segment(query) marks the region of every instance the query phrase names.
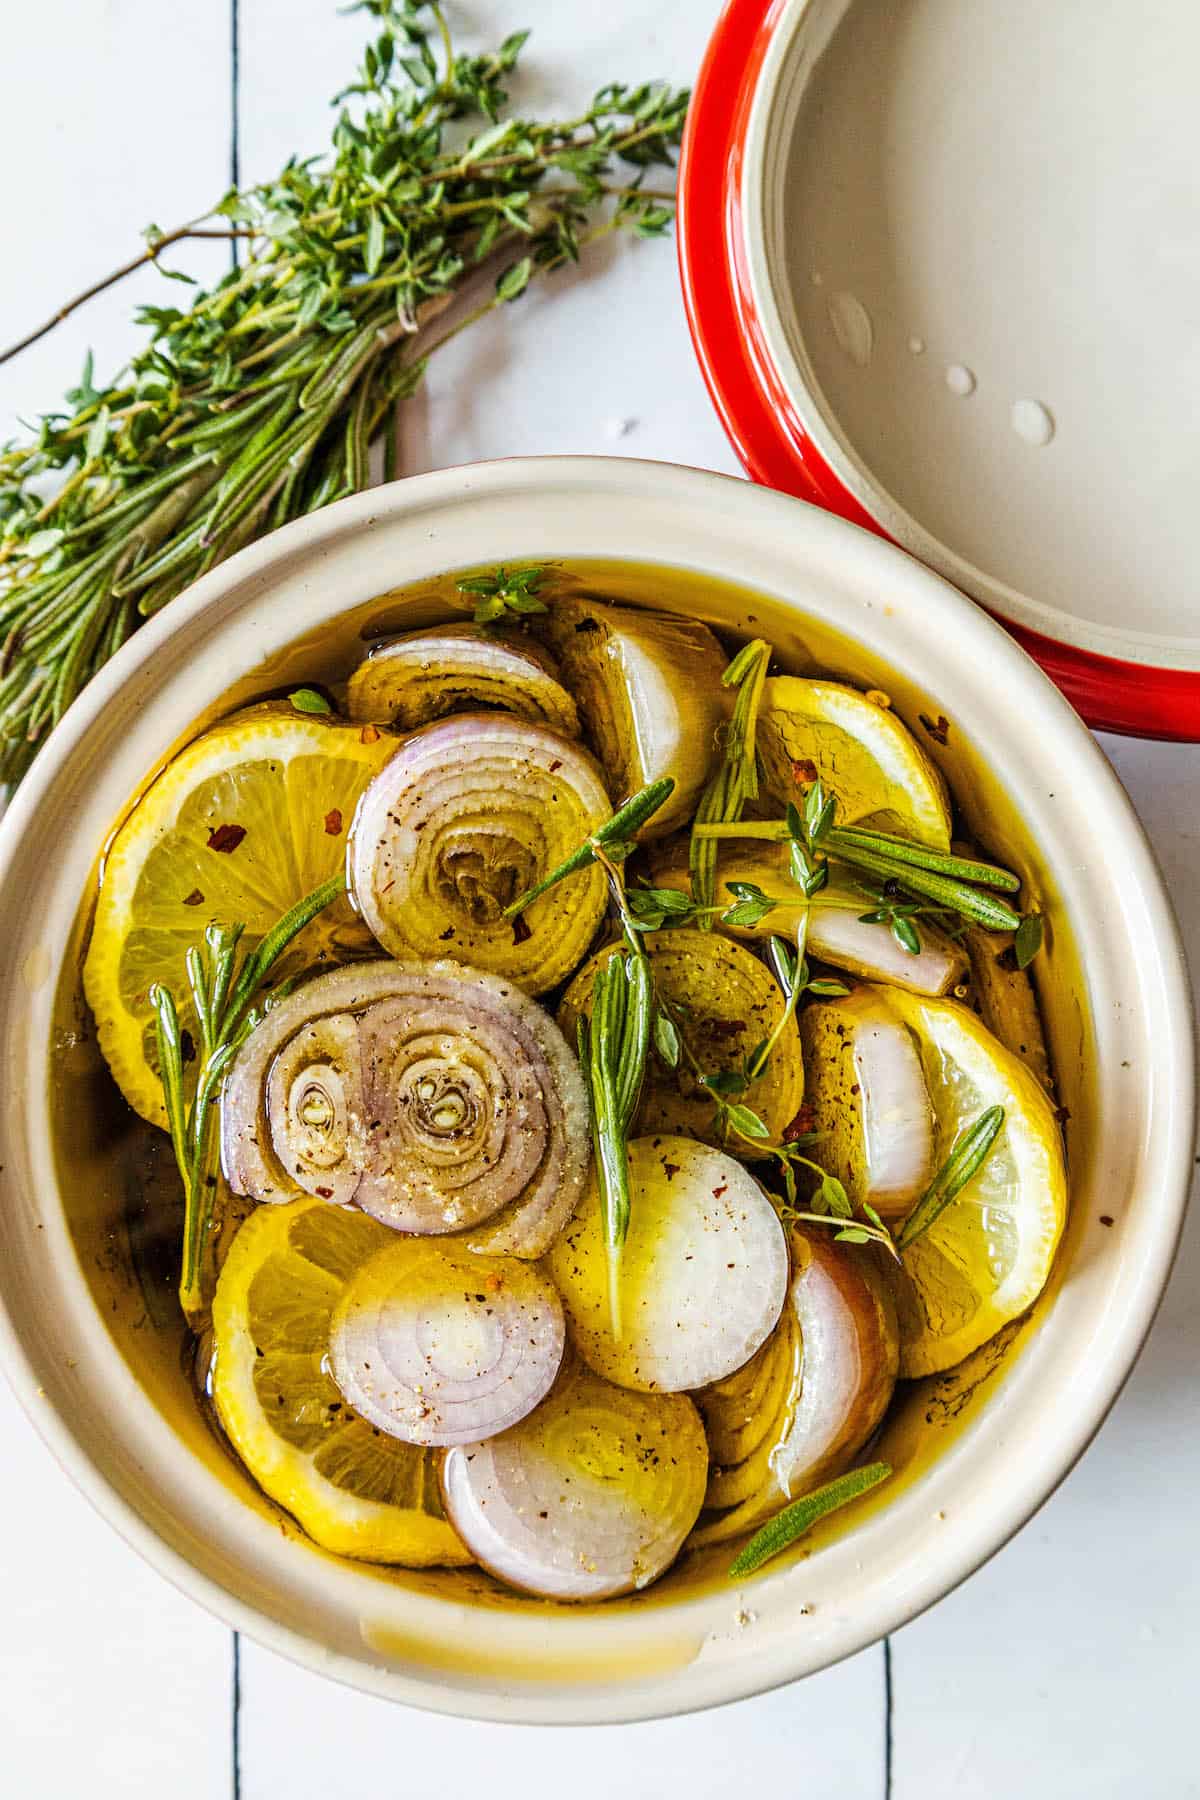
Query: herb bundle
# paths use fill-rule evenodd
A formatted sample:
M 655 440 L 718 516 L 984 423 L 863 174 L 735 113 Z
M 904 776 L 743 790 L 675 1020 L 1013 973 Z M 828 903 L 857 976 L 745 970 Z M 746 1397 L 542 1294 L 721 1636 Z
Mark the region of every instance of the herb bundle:
M 14 782 L 76 694 L 137 626 L 203 573 L 258 536 L 368 485 L 371 444 L 383 437 L 385 477 L 395 473 L 396 411 L 421 384 L 431 355 L 459 331 L 520 296 L 536 277 L 579 258 L 591 242 L 617 229 L 652 238 L 670 226 L 673 196 L 644 185 L 650 168 L 672 164 L 688 95 L 661 86 L 609 84 L 574 118 L 550 122 L 505 116 L 505 85 L 528 34 L 513 34 L 494 52 L 468 56 L 455 51 L 440 7 L 425 0 L 361 0 L 377 29 L 354 81 L 336 97 L 342 104 L 327 161 L 293 159 L 272 183 L 226 195 L 211 215 L 168 233 L 149 228 L 146 251 L 7 353 L 17 353 L 88 297 L 181 240 L 224 236 L 245 243 L 242 264 L 185 308 L 163 304 L 140 309 L 151 338 L 112 384 L 96 386 L 91 357 L 64 410 L 46 415 L 34 440 L 0 450 L 0 782 Z M 431 337 L 431 321 L 478 280 L 487 289 L 472 309 Z M 492 595 L 491 617 L 533 596 Z

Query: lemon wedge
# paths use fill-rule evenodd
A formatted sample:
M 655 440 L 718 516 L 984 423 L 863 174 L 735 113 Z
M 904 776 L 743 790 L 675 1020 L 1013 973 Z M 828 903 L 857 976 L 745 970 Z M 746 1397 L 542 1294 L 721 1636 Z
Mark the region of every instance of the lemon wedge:
M 101 1050 L 130 1106 L 151 1122 L 165 1127 L 166 1117 L 156 1068 L 150 986 L 162 981 L 181 1003 L 187 992 L 184 955 L 211 919 L 245 923 L 244 947 L 251 948 L 290 907 L 342 868 L 347 834 L 361 791 L 396 748 L 396 739 L 372 726 L 350 725 L 271 704 L 237 715 L 200 736 L 173 760 L 140 798 L 107 849 L 84 974 L 85 993 L 96 1019 Z M 373 940 L 344 899 L 309 925 L 275 969 L 278 976 L 368 951 Z M 195 1035 L 195 1023 L 181 1004 L 181 1023 Z
M 907 836 L 942 852 L 950 849 L 951 805 L 943 776 L 900 719 L 884 703 L 842 683 L 781 675 L 765 681 L 757 738 L 767 784 L 779 801 L 797 800 L 817 777 L 837 801 L 837 824 L 868 822 L 875 828 Z
M 372 1254 L 399 1241 L 389 1228 L 362 1214 L 306 1199 L 257 1209 L 238 1232 L 221 1273 L 213 1304 L 214 1361 L 213 1399 L 222 1424 L 236 1452 L 265 1492 L 293 1515 L 315 1541 L 330 1551 L 358 1559 L 416 1567 L 467 1564 L 471 1559 L 443 1515 L 435 1455 L 379 1432 L 350 1409 L 326 1369 L 332 1313 L 351 1279 Z
M 1064 1156 L 1053 1106 L 1035 1076 L 1019 1057 L 1003 1047 L 968 1008 L 952 1001 L 928 999 L 893 989 L 876 989 L 915 1035 L 936 1122 L 936 1165 L 942 1164 L 956 1137 L 986 1109 L 998 1105 L 1005 1109 L 1005 1124 L 978 1172 L 928 1231 L 903 1253 L 903 1266 L 909 1279 L 896 1282 L 901 1338 L 901 1377 L 914 1378 L 951 1368 L 1033 1304 L 1048 1279 L 1066 1219 L 1067 1186 Z

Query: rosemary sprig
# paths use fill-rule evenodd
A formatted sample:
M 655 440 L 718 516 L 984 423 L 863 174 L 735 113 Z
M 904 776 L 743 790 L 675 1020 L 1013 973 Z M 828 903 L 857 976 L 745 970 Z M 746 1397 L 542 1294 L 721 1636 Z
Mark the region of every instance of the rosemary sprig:
M 631 1206 L 628 1160 L 629 1131 L 639 1103 L 649 1049 L 654 1002 L 649 962 L 644 953 L 620 950 L 597 971 L 593 985 L 591 1019 L 579 1018 L 578 1052 L 591 1103 L 593 1145 L 600 1194 L 608 1268 L 610 1320 L 614 1336 L 621 1337 L 620 1260 L 629 1225 Z
M 737 691 L 721 764 L 702 795 L 697 808 L 688 852 L 693 894 L 698 911 L 696 921 L 702 930 L 711 928 L 711 913 L 715 892 L 717 848 L 700 829 L 706 825 L 739 821 L 746 801 L 758 797 L 757 721 L 771 650 L 765 640 L 755 639 L 743 646 L 724 671 L 722 682 Z
M 763 1565 L 793 1544 L 823 1518 L 875 1488 L 892 1474 L 891 1466 L 884 1462 L 875 1462 L 841 1476 L 797 1500 L 785 1508 L 758 1531 L 742 1549 L 728 1570 L 730 1579 L 738 1580 L 757 1572 Z
M 674 778 L 663 777 L 636 793 L 593 832 L 548 875 L 517 898 L 502 914 L 505 919 L 515 918 L 537 899 L 564 880 L 606 857 L 611 861 L 622 861 L 632 850 L 637 832 L 674 792 Z M 621 883 L 619 905 L 627 931 L 635 937 L 637 926 Z
M 970 1126 L 960 1133 L 946 1158 L 923 1195 L 906 1219 L 895 1242 L 901 1254 L 927 1232 L 978 1171 L 988 1156 L 1005 1121 L 1005 1108 L 995 1105 L 985 1110 Z
M 203 1276 L 218 1181 L 217 1103 L 224 1077 L 242 1045 L 280 991 L 259 1006 L 256 999 L 271 968 L 303 928 L 345 891 L 345 878 L 339 873 L 296 904 L 238 965 L 238 953 L 245 926 L 209 923 L 201 943 L 190 947 L 186 955 L 188 986 L 200 1036 L 196 1082 L 190 1103 L 185 1094 L 185 1052 L 177 1002 L 168 988 L 154 983 L 149 996 L 154 1009 L 158 1058 L 171 1139 L 184 1190 L 185 1218 L 179 1297 L 184 1313 L 193 1324 L 202 1317 L 205 1303 Z
M 591 1104 L 592 1133 L 608 1264 L 610 1319 L 614 1335 L 621 1336 L 620 1257 L 628 1230 L 631 1207 L 627 1152 L 629 1131 L 640 1100 L 652 1033 L 661 1045 L 668 1046 L 674 1026 L 656 1006 L 652 976 L 637 922 L 629 906 L 621 864 L 633 849 L 636 833 L 674 792 L 674 780 L 666 776 L 639 791 L 584 840 L 555 870 L 512 903 L 503 916 L 516 917 L 543 893 L 593 864 L 603 869 L 623 929 L 625 945 L 597 971 L 593 985 L 591 1019 L 579 1019 L 578 1053 Z
M 527 36 L 516 32 L 493 51 L 471 57 L 454 51 L 440 7 L 425 0 L 364 0 L 374 35 L 341 105 L 327 159 L 293 158 L 274 181 L 223 197 L 211 216 L 168 233 L 150 227 L 146 251 L 88 292 L 98 292 L 181 239 L 219 235 L 244 240 L 242 264 L 186 305 L 144 306 L 137 317 L 150 336 L 112 383 L 96 385 L 91 357 L 64 407 L 45 415 L 33 439 L 0 449 L 0 782 L 14 782 L 76 694 L 137 626 L 200 575 L 250 541 L 369 483 L 371 444 L 383 438 L 385 479 L 395 473 L 398 414 L 439 348 L 613 231 L 658 237 L 671 224 L 672 195 L 644 185 L 653 165 L 670 167 L 681 133 L 688 95 L 663 87 L 610 84 L 574 118 L 552 121 L 504 116 L 507 83 Z M 432 322 L 459 295 L 475 300 L 443 329 Z

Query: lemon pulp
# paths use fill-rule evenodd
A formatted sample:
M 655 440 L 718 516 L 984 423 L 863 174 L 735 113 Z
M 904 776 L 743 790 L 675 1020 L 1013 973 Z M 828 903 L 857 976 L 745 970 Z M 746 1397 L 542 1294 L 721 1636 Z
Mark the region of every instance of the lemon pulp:
M 461 1565 L 471 1560 L 443 1515 L 435 1455 L 384 1434 L 351 1411 L 327 1370 L 331 1318 L 344 1289 L 370 1256 L 397 1240 L 389 1228 L 362 1214 L 306 1199 L 283 1205 L 259 1207 L 239 1230 L 220 1276 L 213 1305 L 214 1360 L 213 1399 L 223 1427 L 240 1458 L 265 1492 L 294 1516 L 316 1542 L 336 1553 L 364 1560 L 410 1566 Z
M 84 970 L 84 990 L 97 1022 L 100 1047 L 128 1103 L 150 1122 L 165 1127 L 166 1117 L 156 1066 L 150 987 L 162 981 L 177 998 L 183 1026 L 195 1034 L 186 999 L 185 952 L 212 919 L 245 924 L 244 946 L 250 949 L 291 907 L 341 868 L 355 806 L 368 781 L 395 750 L 397 740 L 376 729 L 300 714 L 290 707 L 263 706 L 225 721 L 189 745 L 153 782 L 116 833 L 104 860 L 92 934 Z M 302 933 L 272 972 L 274 980 L 329 960 L 367 953 L 372 941 L 344 898 L 333 905 Z
M 995 1039 L 969 1009 L 954 1002 L 928 999 L 895 989 L 877 990 L 915 1034 L 936 1119 L 936 1162 L 941 1165 L 958 1135 L 992 1105 L 1005 1108 L 1005 1123 L 982 1167 L 924 1235 L 905 1251 L 897 1295 L 901 1332 L 901 1376 L 918 1377 L 953 1367 L 1031 1305 L 1046 1283 L 1065 1223 L 1067 1199 L 1065 1162 L 1053 1106 L 1029 1068 Z

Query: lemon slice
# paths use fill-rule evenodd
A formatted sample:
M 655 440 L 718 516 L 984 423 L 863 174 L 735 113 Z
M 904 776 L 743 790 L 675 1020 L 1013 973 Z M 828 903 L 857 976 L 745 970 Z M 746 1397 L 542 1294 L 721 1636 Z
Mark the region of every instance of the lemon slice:
M 929 999 L 892 989 L 879 990 L 917 1039 L 936 1122 L 936 1163 L 940 1167 L 958 1134 L 994 1104 L 1005 1108 L 1005 1124 L 979 1171 L 924 1235 L 905 1251 L 902 1262 L 910 1280 L 897 1282 L 901 1335 L 901 1377 L 913 1378 L 953 1367 L 1033 1303 L 1046 1283 L 1065 1223 L 1067 1204 L 1066 1172 L 1060 1136 L 1052 1104 L 1028 1066 L 998 1042 L 970 1010 L 954 1002 Z
M 237 1454 L 266 1493 L 293 1515 L 315 1541 L 328 1550 L 358 1559 L 411 1566 L 462 1565 L 472 1560 L 443 1516 L 435 1455 L 379 1432 L 352 1411 L 326 1370 L 332 1312 L 352 1277 L 373 1253 L 397 1242 L 394 1232 L 368 1216 L 307 1199 L 257 1209 L 238 1232 L 219 1278 L 213 1306 L 214 1358 L 213 1397 L 220 1420 Z
M 184 955 L 211 919 L 245 923 L 244 946 L 251 947 L 291 906 L 342 868 L 348 830 L 362 789 L 396 748 L 396 739 L 378 730 L 298 713 L 291 707 L 263 706 L 235 716 L 201 736 L 171 762 L 134 806 L 106 852 L 84 977 L 85 992 L 97 1022 L 100 1047 L 129 1105 L 151 1122 L 165 1127 L 166 1119 L 156 1067 L 150 986 L 162 981 L 182 1003 L 187 991 Z M 369 950 L 372 939 L 344 899 L 310 924 L 275 971 L 279 975 Z M 181 1022 L 195 1034 L 194 1022 L 180 1004 Z
M 765 681 L 757 740 L 768 786 L 780 801 L 797 800 L 817 777 L 837 800 L 837 824 L 868 822 L 876 828 L 906 836 L 945 852 L 950 847 L 951 817 L 948 789 L 940 772 L 888 705 L 844 684 L 783 675 Z

